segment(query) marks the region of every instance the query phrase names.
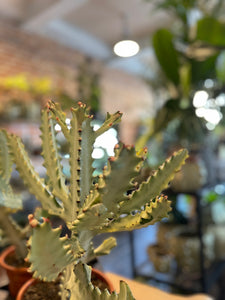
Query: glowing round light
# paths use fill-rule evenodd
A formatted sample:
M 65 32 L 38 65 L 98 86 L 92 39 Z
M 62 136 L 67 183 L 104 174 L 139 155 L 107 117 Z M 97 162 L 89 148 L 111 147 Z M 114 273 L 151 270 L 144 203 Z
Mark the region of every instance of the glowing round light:
M 220 95 L 216 97 L 215 101 L 216 105 L 221 106 L 225 106 L 225 94 L 223 93 L 220 94 Z
M 197 91 L 194 96 L 193 101 L 193 105 L 196 107 L 201 107 L 205 106 L 206 103 L 208 98 L 208 93 L 206 91 L 202 90 L 201 91 Z
M 104 157 L 104 153 L 103 149 L 99 148 L 95 148 L 93 151 L 92 156 L 92 158 L 97 159 L 102 159 L 100 158 Z
M 211 123 L 206 123 L 206 125 L 207 129 L 211 131 L 215 129 L 215 125 Z
M 217 125 L 220 121 L 222 117 L 222 116 L 221 112 L 220 112 L 215 109 L 206 109 L 205 112 L 204 116 L 205 120 L 212 124 Z
M 61 126 L 58 124 L 56 124 L 55 127 L 54 127 L 57 132 L 61 131 Z
M 137 42 L 130 40 L 124 40 L 115 44 L 113 49 L 115 54 L 121 57 L 130 57 L 136 55 L 139 51 L 140 48 Z
M 65 121 L 67 125 L 70 125 L 70 119 L 68 118 L 67 117 Z
M 100 125 L 98 124 L 94 124 L 93 129 L 95 131 L 97 131 L 100 127 Z
M 211 79 L 206 79 L 204 83 L 205 87 L 210 89 L 211 88 L 214 86 L 214 81 Z
M 111 133 L 113 132 L 109 130 L 107 131 L 98 137 L 97 138 L 95 141 L 94 146 L 94 148 L 98 148 L 102 147 L 102 148 L 106 149 L 108 155 L 110 156 L 114 156 L 114 148 L 115 146 L 118 142 L 118 140 L 114 134 Z
M 196 116 L 200 117 L 204 117 L 206 108 L 202 107 L 198 108 L 195 110 L 195 112 Z

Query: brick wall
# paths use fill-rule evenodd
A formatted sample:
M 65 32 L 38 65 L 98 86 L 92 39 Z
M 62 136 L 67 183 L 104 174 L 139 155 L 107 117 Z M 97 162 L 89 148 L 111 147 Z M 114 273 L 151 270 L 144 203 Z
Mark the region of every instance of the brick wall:
M 30 77 L 42 77 L 46 76 L 50 77 L 55 87 L 59 86 L 69 93 L 76 100 L 77 84 L 75 79 L 77 74 L 77 67 L 84 59 L 83 55 L 76 51 L 68 48 L 55 42 L 39 36 L 23 32 L 11 24 L 7 23 L 3 20 L 0 20 L 0 78 L 7 76 L 17 75 L 23 73 Z M 101 75 L 102 103 L 102 112 L 106 113 L 107 111 L 112 112 L 119 110 L 124 113 L 121 129 L 121 138 L 124 142 L 129 144 L 134 143 L 137 127 L 140 120 L 146 111 L 150 114 L 152 109 L 152 95 L 148 87 L 142 80 L 124 72 L 107 68 L 100 63 L 96 61 L 95 65 L 99 70 Z M 51 95 L 46 95 L 46 98 L 51 97 Z

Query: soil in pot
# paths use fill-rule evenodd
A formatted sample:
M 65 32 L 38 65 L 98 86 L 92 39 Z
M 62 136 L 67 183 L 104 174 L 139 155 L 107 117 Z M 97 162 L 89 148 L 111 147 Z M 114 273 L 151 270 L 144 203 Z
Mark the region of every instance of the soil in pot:
M 18 268 L 27 268 L 29 267 L 29 263 L 23 260 L 18 260 L 15 254 L 15 252 L 11 252 L 6 258 L 5 256 L 5 261 L 8 265 Z
M 58 282 L 38 282 L 33 285 L 30 285 L 23 296 L 23 300 L 50 300 L 48 299 L 60 300 L 60 296 L 58 294 L 59 290 L 58 286 Z
M 22 300 L 47 300 L 52 299 L 57 300 L 61 300 L 60 296 L 58 295 L 59 289 L 59 280 L 58 280 L 54 282 L 37 282 L 34 284 L 29 286 L 25 293 L 24 294 Z M 92 283 L 93 285 L 98 287 L 100 290 L 104 290 L 105 288 L 109 288 L 108 283 L 103 280 L 100 277 L 99 279 L 98 270 L 95 270 L 96 273 L 92 273 L 92 279 L 91 277 Z M 112 288 L 110 287 L 110 291 L 112 292 Z

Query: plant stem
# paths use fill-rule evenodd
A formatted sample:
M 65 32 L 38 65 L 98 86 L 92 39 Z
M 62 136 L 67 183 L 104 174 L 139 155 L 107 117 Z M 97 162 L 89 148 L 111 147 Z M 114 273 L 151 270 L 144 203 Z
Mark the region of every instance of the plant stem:
M 0 209 L 0 225 L 3 229 L 6 235 L 9 239 L 11 243 L 15 246 L 16 250 L 16 254 L 18 258 L 22 260 L 23 259 L 26 257 L 27 253 L 27 251 L 25 243 L 21 238 L 20 234 L 13 224 L 11 220 L 10 221 L 10 217 L 7 213 L 6 211 L 2 206 Z

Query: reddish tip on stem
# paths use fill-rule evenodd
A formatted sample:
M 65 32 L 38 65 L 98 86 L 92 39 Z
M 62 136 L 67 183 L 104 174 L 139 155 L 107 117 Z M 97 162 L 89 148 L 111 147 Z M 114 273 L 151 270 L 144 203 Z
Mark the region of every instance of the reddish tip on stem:
M 109 156 L 109 161 L 111 162 L 115 161 L 115 157 L 111 156 L 110 158 Z
M 31 215 L 28 215 L 28 218 L 30 226 L 33 228 L 37 227 L 39 224 L 39 222 L 35 219 L 33 214 L 29 214 Z
M 50 219 L 48 218 L 42 217 L 43 221 L 47 223 L 50 223 Z
M 30 214 L 29 213 L 28 218 L 29 221 L 34 218 L 34 215 L 32 214 Z

